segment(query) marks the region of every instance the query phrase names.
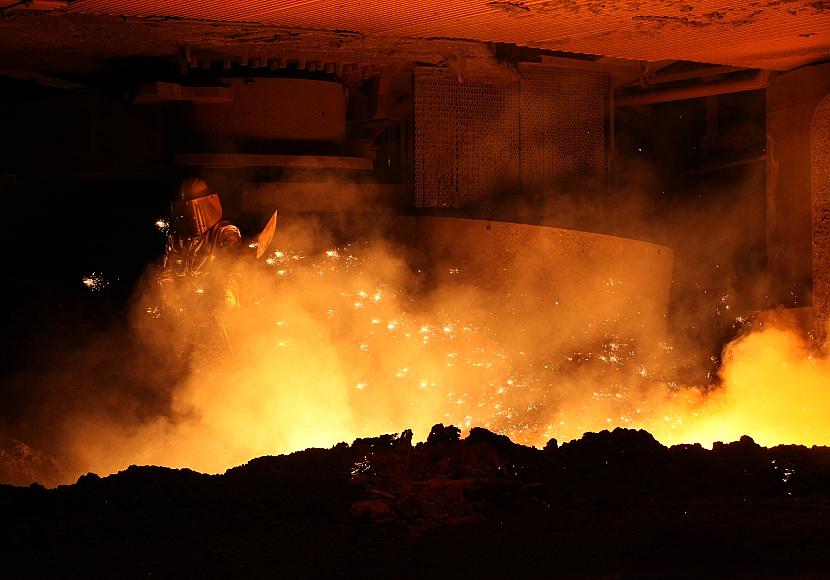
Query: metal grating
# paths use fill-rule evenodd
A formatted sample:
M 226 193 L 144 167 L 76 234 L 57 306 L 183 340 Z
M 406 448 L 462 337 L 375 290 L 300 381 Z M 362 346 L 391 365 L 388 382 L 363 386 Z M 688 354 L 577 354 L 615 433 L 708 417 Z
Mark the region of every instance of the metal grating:
M 500 85 L 491 85 L 466 81 L 459 90 L 460 106 L 458 149 L 459 178 L 458 199 L 463 204 L 473 201 L 485 199 L 518 182 L 520 162 L 519 155 L 519 82 Z
M 459 207 L 486 198 L 498 191 L 500 187 L 517 182 L 519 177 L 519 83 L 495 84 L 468 81 L 461 84 L 450 72 L 444 70 L 418 69 L 415 75 L 415 163 L 416 207 Z
M 526 190 L 554 185 L 567 178 L 603 180 L 607 174 L 608 122 L 610 87 L 607 76 L 539 67 L 522 68 L 522 81 L 505 84 L 489 84 L 482 82 L 460 82 L 447 70 L 417 69 L 415 76 L 415 206 L 420 207 L 458 207 L 485 200 L 501 191 L 515 190 L 519 184 Z
M 521 96 L 521 175 L 524 188 L 538 188 L 573 176 L 604 178 L 607 173 L 607 129 L 609 109 L 610 85 L 606 76 L 594 74 L 528 66 L 522 67 Z
M 450 77 L 418 69 L 415 74 L 415 203 L 416 207 L 443 207 L 450 206 L 457 195 L 458 182 L 457 159 L 457 135 L 458 101 L 453 83 L 456 82 Z

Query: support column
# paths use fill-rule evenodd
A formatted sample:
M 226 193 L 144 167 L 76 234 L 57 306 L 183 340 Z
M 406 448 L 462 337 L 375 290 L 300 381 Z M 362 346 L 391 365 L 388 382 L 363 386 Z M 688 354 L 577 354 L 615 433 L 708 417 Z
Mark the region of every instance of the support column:
M 767 155 L 767 244 L 770 306 L 783 305 L 788 307 L 809 306 L 813 287 L 811 195 L 811 125 L 814 113 L 822 100 L 830 91 L 830 64 L 806 67 L 778 76 L 767 90 L 766 107 Z
M 822 344 L 830 338 L 830 96 L 826 96 L 820 103 L 813 116 L 811 126 L 811 187 L 812 209 L 812 251 L 813 273 L 813 303 L 814 325 Z

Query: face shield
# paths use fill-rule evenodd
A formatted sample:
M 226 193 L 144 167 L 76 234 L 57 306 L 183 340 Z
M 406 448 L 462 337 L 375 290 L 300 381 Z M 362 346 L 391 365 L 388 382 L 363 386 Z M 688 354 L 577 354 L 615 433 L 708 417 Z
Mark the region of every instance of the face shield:
M 222 215 L 222 208 L 218 195 L 213 194 L 191 199 L 173 201 L 171 205 L 172 225 L 176 232 L 187 237 L 193 237 L 203 234 L 220 220 Z

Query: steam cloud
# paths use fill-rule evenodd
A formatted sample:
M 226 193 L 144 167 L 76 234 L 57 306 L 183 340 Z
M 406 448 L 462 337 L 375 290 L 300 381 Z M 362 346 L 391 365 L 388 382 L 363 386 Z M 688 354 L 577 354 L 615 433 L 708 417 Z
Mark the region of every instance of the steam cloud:
M 201 296 L 190 297 L 178 319 L 156 315 L 152 279 L 137 292 L 133 321 L 134 335 L 146 367 L 132 367 L 133 382 L 165 381 L 150 401 L 115 384 L 99 395 L 106 404 L 90 401 L 61 418 L 64 451 L 79 471 L 113 472 L 132 464 L 158 464 L 217 472 L 255 457 L 411 428 L 422 438 L 437 421 L 466 427 L 484 426 L 528 444 L 543 445 L 549 438 L 570 439 L 588 431 L 620 426 L 646 428 L 664 443 L 728 441 L 748 432 L 761 443 L 830 444 L 830 430 L 824 421 L 830 402 L 826 389 L 830 360 L 816 355 L 799 335 L 773 322 L 748 332 L 726 347 L 719 386 L 682 384 L 677 378 L 682 362 L 659 328 L 644 330 L 635 317 L 584 327 L 590 311 L 571 312 L 572 320 L 516 307 L 523 297 L 494 304 L 491 294 L 459 271 L 448 271 L 439 281 L 425 277 L 409 254 L 391 241 L 337 245 L 315 222 L 296 222 L 281 229 L 277 249 L 264 265 L 246 257 L 227 264 L 243 282 L 243 309 L 234 312 L 219 306 L 207 309 Z M 518 286 L 528 288 L 539 264 L 520 262 Z M 563 304 L 579 304 L 579 295 L 556 295 Z
M 543 445 L 552 437 L 566 441 L 587 431 L 618 427 L 646 428 L 664 443 L 729 441 L 749 433 L 760 443 L 830 444 L 825 418 L 830 410 L 830 362 L 787 320 L 764 319 L 743 327 L 746 307 L 766 291 L 767 282 L 750 271 L 741 273 L 747 245 L 737 208 L 746 204 L 677 206 L 678 220 L 660 220 L 649 214 L 648 204 L 636 197 L 603 203 L 615 210 L 600 216 L 593 200 L 559 195 L 540 204 L 510 207 L 515 220 L 581 228 L 602 222 L 604 230 L 665 244 L 678 237 L 695 240 L 676 256 L 672 330 L 633 310 L 626 294 L 616 289 L 606 266 L 586 258 L 580 269 L 551 276 L 546 264 L 554 248 L 518 248 L 507 283 L 494 284 L 489 272 L 503 265 L 482 247 L 478 267 L 463 262 L 426 260 L 380 231 L 346 245 L 313 219 L 283 222 L 266 263 L 246 255 L 223 264 L 241 280 L 243 308 L 234 312 L 195 295 L 187 298 L 178 317 L 159 313 L 152 268 L 135 292 L 128 333 L 106 333 L 64 352 L 17 379 L 24 384 L 49 385 L 49 392 L 24 413 L 28 422 L 53 437 L 43 445 L 69 463 L 74 473 L 111 473 L 132 464 L 157 464 L 217 472 L 260 455 L 280 453 L 411 428 L 422 439 L 436 422 L 487 427 L 526 444 Z M 723 337 L 694 333 L 714 317 L 724 321 L 719 328 L 744 329 L 726 345 L 718 375 L 703 376 L 700 354 Z M 642 277 L 650 274 L 625 261 L 616 266 Z M 659 297 L 640 297 L 641 303 L 659 302 Z M 584 288 L 603 288 L 604 293 L 585 293 Z

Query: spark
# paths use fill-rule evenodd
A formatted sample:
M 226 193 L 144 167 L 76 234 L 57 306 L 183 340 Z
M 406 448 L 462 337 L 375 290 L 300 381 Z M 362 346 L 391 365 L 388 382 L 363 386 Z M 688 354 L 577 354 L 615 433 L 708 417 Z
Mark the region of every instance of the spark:
M 100 292 L 109 286 L 109 282 L 104 278 L 102 274 L 95 272 L 82 277 L 81 282 L 84 287 L 92 292 Z
M 371 469 L 371 464 L 367 456 L 364 456 L 363 459 L 354 463 L 350 472 L 352 477 L 356 477 L 360 474 L 365 473 Z
M 163 218 L 159 218 L 155 220 L 154 225 L 160 232 L 164 234 L 168 234 L 170 230 L 170 222 Z

